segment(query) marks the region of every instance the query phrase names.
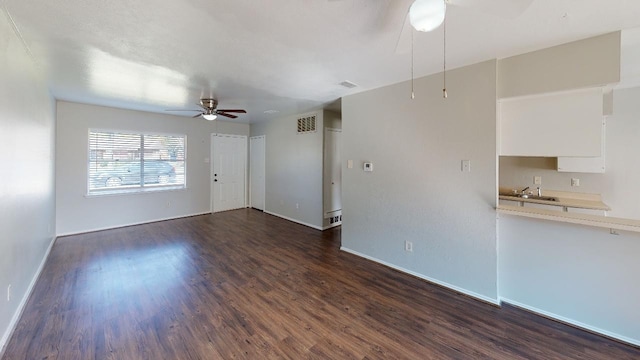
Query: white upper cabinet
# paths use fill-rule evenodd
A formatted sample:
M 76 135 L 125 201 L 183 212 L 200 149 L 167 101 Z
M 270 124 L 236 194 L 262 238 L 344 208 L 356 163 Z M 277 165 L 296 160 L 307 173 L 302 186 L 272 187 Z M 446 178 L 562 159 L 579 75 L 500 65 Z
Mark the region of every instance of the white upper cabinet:
M 565 157 L 597 157 L 601 156 L 603 133 L 603 92 L 601 88 L 504 99 L 498 101 L 499 143 L 499 155 L 504 156 Z
M 594 173 L 605 173 L 605 160 L 606 116 L 602 123 L 602 135 L 601 156 L 595 157 L 558 157 L 557 162 L 557 171 L 562 172 Z

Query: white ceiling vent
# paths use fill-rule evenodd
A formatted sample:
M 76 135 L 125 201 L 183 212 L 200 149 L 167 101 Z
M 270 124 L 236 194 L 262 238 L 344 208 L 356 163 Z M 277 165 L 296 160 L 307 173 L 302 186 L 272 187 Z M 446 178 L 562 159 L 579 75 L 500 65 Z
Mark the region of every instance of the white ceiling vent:
M 300 134 L 308 133 L 312 133 L 316 132 L 316 115 L 309 115 L 311 116 L 302 117 L 297 119 L 297 133 Z
M 347 80 L 346 80 L 338 84 L 344 87 L 349 88 L 349 89 L 357 87 L 358 86 L 354 83 Z

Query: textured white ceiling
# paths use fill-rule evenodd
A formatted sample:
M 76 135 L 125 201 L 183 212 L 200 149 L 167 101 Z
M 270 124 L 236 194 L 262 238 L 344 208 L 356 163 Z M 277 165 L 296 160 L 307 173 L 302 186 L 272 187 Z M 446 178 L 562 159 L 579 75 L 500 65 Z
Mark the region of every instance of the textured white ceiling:
M 14 22 L 35 60 L 46 73 L 52 93 L 58 99 L 163 113 L 166 108 L 194 108 L 200 97 L 217 97 L 221 108 L 245 108 L 249 112 L 236 120 L 253 123 L 288 114 L 306 112 L 333 102 L 344 95 L 410 79 L 411 32 L 404 18 L 412 0 L 236 0 L 232 1 L 214 0 L 107 1 L 103 0 L 0 0 Z M 458 67 L 494 58 L 501 58 L 608 32 L 640 26 L 640 0 L 519 0 L 524 6 L 506 6 L 518 0 L 451 0 L 447 12 L 447 62 L 449 67 Z M 415 33 L 415 75 L 422 76 L 442 71 L 442 27 L 431 33 Z M 346 79 L 359 86 L 350 90 L 338 84 Z M 278 110 L 277 114 L 264 114 L 265 110 Z

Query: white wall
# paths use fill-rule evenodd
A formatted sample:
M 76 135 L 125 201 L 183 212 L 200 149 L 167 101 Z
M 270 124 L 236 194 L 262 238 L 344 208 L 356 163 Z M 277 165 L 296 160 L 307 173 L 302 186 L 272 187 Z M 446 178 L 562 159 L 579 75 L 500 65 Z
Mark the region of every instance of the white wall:
M 342 245 L 344 249 L 448 286 L 491 302 L 497 302 L 496 191 L 496 61 L 489 61 L 447 72 L 449 99 L 442 99 L 442 74 L 416 79 L 416 100 L 410 98 L 410 84 L 406 82 L 346 97 L 342 100 L 343 150 L 343 210 Z M 471 160 L 471 173 L 460 172 L 462 159 Z M 362 172 L 363 162 L 373 162 L 374 172 Z M 405 241 L 413 241 L 413 252 L 404 252 Z M 346 160 L 354 160 L 354 169 L 346 168 Z
M 4 7 L 0 6 L 0 163 L 2 167 L 0 182 L 0 284 L 0 352 L 5 344 L 43 261 L 54 238 L 55 214 L 54 170 L 55 104 L 45 85 L 40 69 L 28 54 L 9 23 Z M 7 287 L 11 285 L 12 298 L 7 302 Z
M 265 211 L 318 229 L 322 229 L 323 223 L 323 111 L 319 110 L 315 113 L 317 117 L 317 133 L 297 134 L 297 116 L 290 116 L 262 123 L 252 124 L 251 129 L 251 136 L 266 135 L 266 179 Z M 300 116 L 309 114 L 299 114 Z
M 608 229 L 598 228 L 541 220 L 502 215 L 499 220 L 499 296 L 507 302 L 639 345 L 640 341 L 640 312 L 637 307 L 640 302 L 640 288 L 638 284 L 640 244 L 640 234 L 620 231 L 620 235 L 611 235 Z
M 249 125 L 217 121 L 211 122 L 200 119 L 80 104 L 60 101 L 57 107 L 57 140 L 56 190 L 57 234 L 70 234 L 128 225 L 210 212 L 210 164 L 204 161 L 210 157 L 210 134 L 215 132 L 245 135 L 249 135 Z M 91 129 L 126 130 L 187 135 L 187 189 L 182 190 L 135 194 L 98 196 L 87 197 L 88 130 Z

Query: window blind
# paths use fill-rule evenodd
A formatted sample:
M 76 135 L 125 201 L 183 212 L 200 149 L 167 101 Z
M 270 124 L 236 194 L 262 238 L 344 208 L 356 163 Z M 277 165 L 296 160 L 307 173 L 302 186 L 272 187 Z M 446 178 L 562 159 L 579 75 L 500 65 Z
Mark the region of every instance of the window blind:
M 90 130 L 89 138 L 88 194 L 94 194 L 132 192 L 154 190 L 168 190 L 186 187 L 185 167 L 186 161 L 186 135 L 162 135 L 100 131 Z

